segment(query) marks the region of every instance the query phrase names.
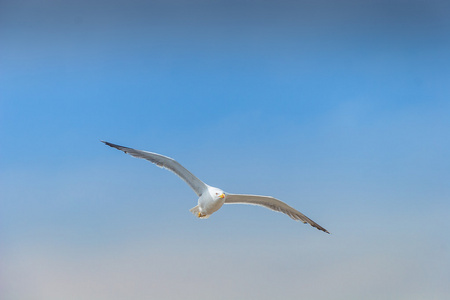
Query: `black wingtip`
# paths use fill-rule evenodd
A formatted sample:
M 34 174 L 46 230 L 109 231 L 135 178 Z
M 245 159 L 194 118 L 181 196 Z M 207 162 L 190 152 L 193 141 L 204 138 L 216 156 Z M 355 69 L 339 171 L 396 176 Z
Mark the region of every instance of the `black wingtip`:
M 133 149 L 123 146 L 122 146 L 108 142 L 104 141 L 100 141 L 102 142 L 108 146 L 109 146 L 118 150 L 123 151 L 123 152 L 128 153 L 128 150 L 132 150 Z
M 101 142 L 108 146 L 113 147 L 119 146 L 105 141 L 101 140 Z
M 332 234 L 324 228 L 317 224 L 314 225 L 310 224 L 312 226 L 319 230 L 324 232 L 328 234 Z
M 322 227 L 318 228 L 316 228 L 328 234 L 329 234 L 331 233 L 324 228 Z

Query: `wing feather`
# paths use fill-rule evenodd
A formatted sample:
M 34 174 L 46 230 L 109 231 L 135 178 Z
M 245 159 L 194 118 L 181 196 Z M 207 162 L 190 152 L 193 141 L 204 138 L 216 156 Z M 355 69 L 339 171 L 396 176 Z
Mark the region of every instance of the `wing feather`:
M 275 211 L 283 213 L 295 220 L 300 221 L 304 223 L 308 223 L 312 226 L 327 233 L 329 233 L 326 229 L 322 227 L 318 224 L 310 219 L 300 212 L 283 202 L 275 198 L 268 196 L 251 195 L 233 194 L 227 194 L 225 200 L 225 204 L 246 204 L 262 206 Z
M 195 176 L 175 160 L 169 157 L 165 156 L 155 153 L 135 149 L 117 145 L 108 142 L 102 141 L 102 142 L 111 147 L 115 148 L 124 152 L 134 157 L 139 158 L 145 159 L 153 163 L 162 168 L 168 169 L 177 175 L 189 185 L 199 197 L 200 197 L 207 188 L 207 185 Z

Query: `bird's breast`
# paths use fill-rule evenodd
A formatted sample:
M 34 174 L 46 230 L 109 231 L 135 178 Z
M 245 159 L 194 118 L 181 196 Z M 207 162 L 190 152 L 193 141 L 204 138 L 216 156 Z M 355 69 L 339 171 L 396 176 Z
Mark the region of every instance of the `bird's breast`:
M 217 200 L 214 199 L 209 195 L 205 193 L 199 198 L 198 203 L 203 213 L 210 215 L 216 211 L 221 208 L 224 203 L 225 200 L 220 198 Z

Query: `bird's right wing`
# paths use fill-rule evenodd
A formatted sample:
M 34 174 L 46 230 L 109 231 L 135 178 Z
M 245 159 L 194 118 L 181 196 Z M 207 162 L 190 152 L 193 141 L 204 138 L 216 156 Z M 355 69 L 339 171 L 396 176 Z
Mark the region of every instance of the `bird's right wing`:
M 114 144 L 108 142 L 102 141 L 102 142 L 111 147 L 115 148 L 124 152 L 134 157 L 138 158 L 142 158 L 147 160 L 153 163 L 162 168 L 165 168 L 171 171 L 177 175 L 182 179 L 194 190 L 196 194 L 200 197 L 207 188 L 207 185 L 195 176 L 180 164 L 172 158 L 168 157 L 155 153 L 139 150 L 134 149 Z
M 262 206 L 272 210 L 286 214 L 293 219 L 297 221 L 299 220 L 306 224 L 307 223 L 316 228 L 327 233 L 329 233 L 326 229 L 322 227 L 310 219 L 300 212 L 283 202 L 275 198 L 268 196 L 251 195 L 233 194 L 226 194 L 225 204 L 246 204 Z

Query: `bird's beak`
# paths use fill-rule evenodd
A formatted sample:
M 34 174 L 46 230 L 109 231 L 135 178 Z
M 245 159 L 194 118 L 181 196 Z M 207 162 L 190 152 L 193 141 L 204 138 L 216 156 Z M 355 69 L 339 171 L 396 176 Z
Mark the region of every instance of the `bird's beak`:
M 218 197 L 222 199 L 225 198 L 225 194 L 223 193 Z

